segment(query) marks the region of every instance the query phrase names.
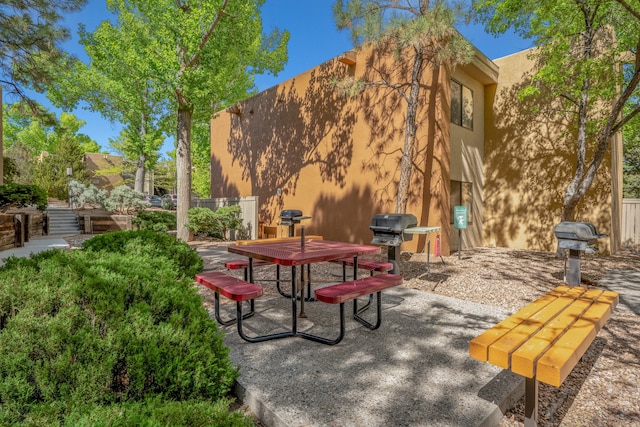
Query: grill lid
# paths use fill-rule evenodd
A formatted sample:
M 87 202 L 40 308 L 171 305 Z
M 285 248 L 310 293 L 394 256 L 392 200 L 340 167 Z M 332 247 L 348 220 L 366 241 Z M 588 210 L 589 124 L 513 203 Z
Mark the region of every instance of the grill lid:
M 607 237 L 607 234 L 602 234 L 598 233 L 594 225 L 590 223 L 582 222 L 575 222 L 565 221 L 555 225 L 554 230 L 555 236 L 560 240 L 565 239 L 572 240 L 585 241 L 589 242 L 600 238 Z
M 283 219 L 293 219 L 296 217 L 301 217 L 302 215 L 302 211 L 300 210 L 282 210 L 280 214 L 280 218 Z
M 413 240 L 413 234 L 404 234 L 404 229 L 417 226 L 417 220 L 415 216 L 411 214 L 377 214 L 372 218 L 369 229 L 373 231 L 374 237 L 370 244 L 390 246 L 400 246 L 405 241 Z
M 406 228 L 415 227 L 417 224 L 417 220 L 415 216 L 411 214 L 375 214 L 370 223 L 370 228 L 375 234 L 380 232 L 384 233 L 401 234 Z

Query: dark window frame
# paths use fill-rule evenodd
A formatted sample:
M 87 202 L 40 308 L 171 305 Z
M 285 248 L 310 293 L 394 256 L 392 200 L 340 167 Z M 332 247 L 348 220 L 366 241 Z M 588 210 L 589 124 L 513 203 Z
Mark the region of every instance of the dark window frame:
M 472 89 L 454 79 L 451 79 L 450 86 L 451 103 L 450 108 L 451 122 L 455 124 L 470 130 L 473 130 L 474 103 L 474 94 Z

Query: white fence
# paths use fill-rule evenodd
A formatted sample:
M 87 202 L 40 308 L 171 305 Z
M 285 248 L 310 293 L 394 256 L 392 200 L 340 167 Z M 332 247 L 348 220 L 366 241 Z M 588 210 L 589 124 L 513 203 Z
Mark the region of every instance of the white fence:
M 640 245 L 640 199 L 623 199 L 622 206 L 622 246 Z
M 215 211 L 218 208 L 224 206 L 239 205 L 241 209 L 241 215 L 244 225 L 249 232 L 249 238 L 253 239 L 257 239 L 258 233 L 258 196 L 251 196 L 249 197 L 225 198 L 203 199 L 193 199 L 192 202 L 191 207 L 199 207 L 208 208 Z M 233 241 L 236 237 L 231 235 L 230 237 Z

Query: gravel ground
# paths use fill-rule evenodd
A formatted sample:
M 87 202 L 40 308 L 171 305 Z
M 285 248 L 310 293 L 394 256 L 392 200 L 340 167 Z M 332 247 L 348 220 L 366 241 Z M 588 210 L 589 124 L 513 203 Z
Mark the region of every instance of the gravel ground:
M 570 375 L 559 389 L 540 382 L 539 391 L 539 417 L 541 426 L 640 426 L 640 316 L 618 308 Z M 427 274 L 424 254 L 403 253 L 400 266 L 404 281 L 403 286 L 516 311 L 563 282 L 564 272 L 564 261 L 547 252 L 497 248 L 476 248 L 462 251 L 460 258 L 457 253 L 442 260 L 431 257 L 431 272 Z M 583 284 L 597 287 L 600 279 L 611 269 L 624 269 L 640 271 L 640 250 L 628 250 L 616 256 L 584 255 L 581 264 Z M 503 416 L 500 427 L 522 426 L 524 417 L 524 397 Z M 341 267 L 329 262 L 312 266 L 312 277 L 341 280 Z M 274 279 L 271 269 L 256 269 L 256 279 Z M 220 242 L 191 242 L 192 247 L 201 248 L 213 245 L 227 245 Z M 225 268 L 218 263 L 209 263 L 205 256 L 205 270 L 220 270 Z M 206 306 L 211 303 L 208 293 L 204 293 Z M 271 286 L 265 288 L 265 293 L 275 292 Z

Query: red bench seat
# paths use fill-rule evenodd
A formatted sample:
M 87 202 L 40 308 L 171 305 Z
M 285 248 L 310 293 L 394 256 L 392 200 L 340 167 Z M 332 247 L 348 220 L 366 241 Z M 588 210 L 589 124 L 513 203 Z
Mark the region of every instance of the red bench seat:
M 345 324 L 344 305 L 346 301 L 354 300 L 354 308 L 353 315 L 354 319 L 369 329 L 374 330 L 380 327 L 382 319 L 381 293 L 385 289 L 401 285 L 402 283 L 402 277 L 398 275 L 388 274 L 381 274 L 348 282 L 340 283 L 315 290 L 315 298 L 319 301 L 331 304 L 340 304 L 340 334 L 334 341 L 323 337 L 302 333 L 307 338 L 320 342 L 331 345 L 339 343 L 345 335 Z M 377 318 L 375 325 L 360 317 L 356 305 L 357 297 L 376 294 Z

